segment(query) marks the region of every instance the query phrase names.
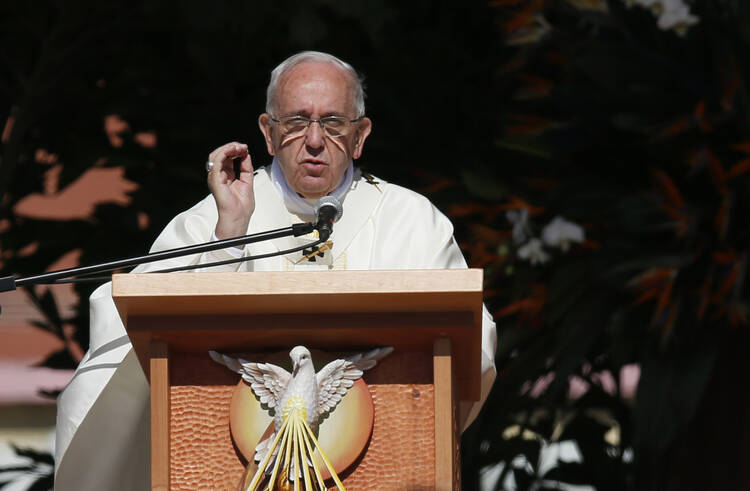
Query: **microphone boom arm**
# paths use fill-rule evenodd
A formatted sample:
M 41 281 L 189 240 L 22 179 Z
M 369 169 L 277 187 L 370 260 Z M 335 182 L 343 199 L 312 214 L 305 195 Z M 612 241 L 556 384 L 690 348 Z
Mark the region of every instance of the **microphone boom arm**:
M 14 290 L 19 286 L 24 286 L 50 282 L 61 279 L 109 271 L 156 261 L 216 250 L 289 236 L 299 236 L 307 234 L 314 230 L 314 225 L 310 223 L 298 223 L 289 227 L 238 237 L 155 252 L 140 256 L 112 261 L 89 266 L 70 268 L 22 278 L 16 278 L 12 276 L 0 277 L 0 293 Z

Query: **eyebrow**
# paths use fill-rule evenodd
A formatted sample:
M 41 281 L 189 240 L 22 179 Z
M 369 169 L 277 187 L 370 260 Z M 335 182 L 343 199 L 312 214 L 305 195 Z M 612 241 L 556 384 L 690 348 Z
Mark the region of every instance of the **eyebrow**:
M 300 116 L 310 118 L 310 113 L 304 109 L 299 111 L 294 111 L 284 114 L 280 117 Z M 320 117 L 323 118 L 334 116 L 348 118 L 345 114 L 335 111 L 325 113 Z

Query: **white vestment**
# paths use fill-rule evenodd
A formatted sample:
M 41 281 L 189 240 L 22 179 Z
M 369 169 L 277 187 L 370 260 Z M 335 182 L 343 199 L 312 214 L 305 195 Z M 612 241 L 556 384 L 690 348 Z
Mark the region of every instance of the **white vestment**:
M 150 488 L 149 425 L 149 388 L 111 297 L 111 284 L 107 283 L 96 290 L 90 298 L 91 320 L 90 347 L 70 383 L 58 399 L 55 489 L 60 490 L 139 490 Z M 468 267 L 453 237 L 453 224 L 424 197 L 399 186 L 364 177 L 356 171 L 352 182 L 342 201 L 344 212 L 332 231 L 333 248 L 313 261 L 301 261 L 301 253 L 204 269 L 208 271 L 265 271 L 342 269 L 359 270 L 416 269 L 455 269 Z M 152 251 L 211 241 L 218 216 L 213 196 L 209 195 L 192 208 L 174 218 L 155 241 Z M 314 217 L 291 214 L 271 180 L 269 167 L 255 172 L 254 185 L 256 207 L 249 224 L 248 234 L 286 227 L 298 222 L 312 221 Z M 488 394 L 496 374 L 494 363 L 496 344 L 495 324 L 485 308 L 482 331 L 482 377 L 480 402 L 463 409 L 467 425 L 473 420 Z M 188 264 L 202 264 L 236 257 L 229 251 L 221 250 L 186 257 L 167 260 L 138 267 L 134 272 L 145 272 Z M 246 246 L 243 254 L 252 256 L 290 249 L 311 241 L 310 237 L 290 237 Z

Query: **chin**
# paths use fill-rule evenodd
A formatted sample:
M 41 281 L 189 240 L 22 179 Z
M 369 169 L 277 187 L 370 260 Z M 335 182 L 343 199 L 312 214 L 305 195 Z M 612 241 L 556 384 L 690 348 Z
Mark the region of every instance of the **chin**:
M 329 186 L 321 187 L 323 186 L 313 186 L 309 187 L 299 186 L 294 190 L 306 198 L 311 199 L 316 199 L 326 195 L 334 189 Z

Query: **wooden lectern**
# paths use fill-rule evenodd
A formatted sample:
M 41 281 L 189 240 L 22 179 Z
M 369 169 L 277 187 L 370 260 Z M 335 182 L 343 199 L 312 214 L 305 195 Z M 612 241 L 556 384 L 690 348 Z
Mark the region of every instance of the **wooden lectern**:
M 253 361 L 253 354 L 290 349 L 298 344 L 331 352 L 348 352 L 392 345 L 396 351 L 364 375 L 375 406 L 375 421 L 370 442 L 356 463 L 340 477 L 349 489 L 458 489 L 460 485 L 458 401 L 477 401 L 480 395 L 482 270 L 430 270 L 139 274 L 117 275 L 113 278 L 113 297 L 151 387 L 151 477 L 153 489 L 235 489 L 246 465 L 233 445 L 228 424 L 229 401 L 238 376 L 210 360 L 207 350 L 240 354 Z

